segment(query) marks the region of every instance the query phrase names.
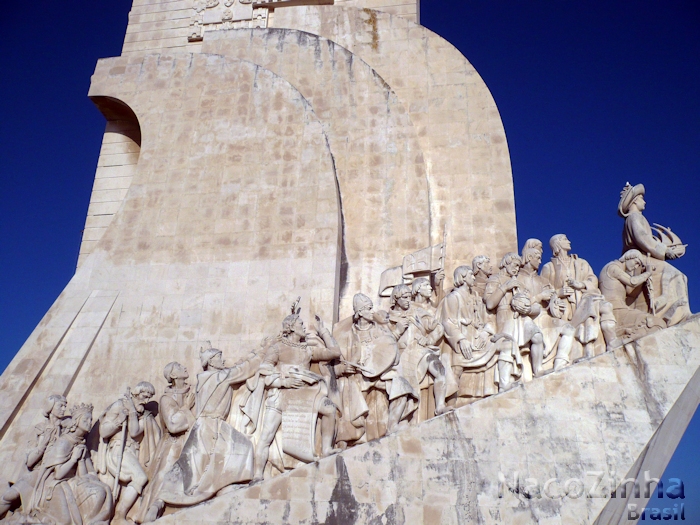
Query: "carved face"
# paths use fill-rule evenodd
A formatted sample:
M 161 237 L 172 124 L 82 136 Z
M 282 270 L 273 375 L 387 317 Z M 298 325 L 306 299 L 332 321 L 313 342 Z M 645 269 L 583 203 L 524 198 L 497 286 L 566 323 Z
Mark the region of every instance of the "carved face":
M 633 201 L 633 202 L 637 207 L 640 211 L 642 211 L 646 208 L 646 203 L 643 195 L 638 195 Z
M 506 272 L 509 276 L 513 277 L 517 275 L 520 269 L 520 264 L 518 260 L 514 258 L 507 264 L 506 264 L 504 268 Z
M 87 433 L 91 430 L 92 426 L 92 417 L 90 413 L 84 413 L 79 417 L 78 422 L 78 428 Z
M 180 378 L 181 379 L 185 379 L 189 378 L 189 375 L 187 370 L 183 365 L 179 364 L 177 364 L 173 369 L 171 377 L 174 379 Z
M 358 313 L 359 317 L 368 321 L 373 321 L 373 313 L 372 309 L 373 305 L 369 305 L 365 306 L 358 311 Z
M 625 267 L 628 273 L 632 273 L 637 269 L 642 266 L 642 265 L 641 261 L 637 258 L 631 258 L 633 259 L 626 260 L 625 263 Z
M 565 236 L 564 236 L 559 243 L 561 251 L 569 252 L 571 249 L 571 243 L 569 239 Z
M 430 298 L 432 295 L 432 289 L 430 285 L 426 280 L 425 282 L 421 283 L 418 289 L 418 294 L 424 297 L 425 298 Z
M 542 252 L 539 252 L 539 251 L 529 257 L 529 262 L 533 269 L 537 270 L 541 264 L 542 258 Z
M 491 276 L 493 272 L 493 268 L 491 262 L 489 258 L 485 259 L 481 264 L 479 264 L 475 270 L 476 274 L 480 271 L 487 276 Z
M 218 352 L 211 358 L 209 362 L 209 366 L 210 366 L 217 369 L 222 369 L 224 368 L 224 364 L 222 354 L 221 352 Z
M 63 418 L 65 413 L 66 407 L 67 406 L 66 401 L 62 399 L 56 402 L 55 402 L 51 411 L 52 415 L 58 418 Z
M 134 403 L 138 405 L 143 405 L 147 403 L 153 397 L 149 392 L 145 391 L 141 391 L 138 395 L 134 396 Z
M 293 326 L 293 333 L 294 333 L 303 338 L 306 334 L 306 332 L 304 324 L 301 318 L 299 316 L 295 322 Z
M 471 287 L 475 284 L 476 280 L 474 273 L 471 271 L 467 271 L 464 277 L 464 282 L 470 287 Z
M 406 290 L 403 294 L 396 299 L 396 304 L 400 308 L 404 310 L 408 310 L 410 306 L 411 298 L 411 294 L 409 290 Z

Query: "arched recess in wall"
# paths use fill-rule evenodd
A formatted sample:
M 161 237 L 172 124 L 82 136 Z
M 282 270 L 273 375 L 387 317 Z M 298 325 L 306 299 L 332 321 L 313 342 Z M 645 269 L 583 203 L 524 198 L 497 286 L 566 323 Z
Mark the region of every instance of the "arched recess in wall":
M 137 117 L 130 107 L 115 98 L 95 96 L 90 97 L 107 120 L 85 224 L 77 265 L 78 267 L 92 251 L 104 234 L 128 192 L 139 158 L 141 147 L 141 130 Z

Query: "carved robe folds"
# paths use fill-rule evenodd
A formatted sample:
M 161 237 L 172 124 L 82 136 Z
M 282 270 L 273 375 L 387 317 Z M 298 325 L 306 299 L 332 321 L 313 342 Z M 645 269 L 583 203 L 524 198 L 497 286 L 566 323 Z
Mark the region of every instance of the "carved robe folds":
M 430 380 L 429 367 L 432 361 L 440 361 L 440 350 L 436 345 L 442 340 L 444 329 L 431 312 L 415 303 L 411 303 L 409 310 L 393 309 L 389 311 L 389 318 L 392 326 L 399 322 L 408 327 L 398 339 L 399 355 L 399 363 L 397 370 L 399 376 L 405 378 L 415 392 L 420 393 L 419 406 L 411 419 L 412 423 L 418 423 L 434 416 L 435 404 L 429 394 Z M 448 396 L 457 391 L 456 382 L 453 378 Z
M 328 390 L 325 378 L 311 370 L 311 362 L 325 361 L 338 353 L 327 349 L 321 340 L 315 338 L 309 343 L 295 343 L 282 337 L 267 348 L 257 381 L 253 385 L 253 390 L 265 388 L 266 392 L 264 403 L 259 402 L 263 399 L 253 392 L 244 410 L 251 419 L 258 421 L 254 440 L 258 447 L 261 440 L 260 431 L 266 430 L 274 432 L 269 451 L 268 464 L 279 472 L 298 466 L 299 462 L 306 463 L 311 462 L 322 455 L 317 438 L 317 425 L 321 404 L 327 400 Z M 300 381 L 303 386 L 295 388 L 286 388 L 281 386 L 288 378 Z
M 122 432 L 118 431 L 107 440 L 100 438 L 96 466 L 103 482 L 111 486 L 115 477 L 119 471 L 119 482 L 128 483 L 140 494 L 148 481 L 145 470 L 149 466 L 155 452 L 156 446 L 161 436 L 161 431 L 153 416 L 149 413 L 139 414 L 139 419 L 143 426 L 143 433 L 136 439 L 132 438 L 129 432 L 126 432 L 126 442 L 123 446 L 122 438 Z M 113 403 L 101 418 L 103 427 L 106 420 L 119 429 L 128 418 L 129 407 L 123 398 Z M 124 447 L 120 466 L 119 461 L 122 446 Z
M 444 299 L 439 306 L 439 317 L 443 327 L 445 337 L 450 350 L 443 352 L 442 359 L 446 369 L 452 372 L 452 376 L 458 381 L 458 394 L 457 407 L 469 401 L 495 394 L 498 390 L 495 377 L 496 365 L 498 357 L 495 344 L 490 341 L 490 337 L 493 333 L 493 328 L 486 323 L 486 311 L 482 298 L 475 290 L 469 291 L 466 285 L 453 289 Z M 472 352 L 471 358 L 463 355 L 460 349 L 460 341 L 466 341 Z
M 563 313 L 550 306 L 549 312 L 555 317 L 551 320 L 561 331 L 567 322 L 573 329 L 575 339 L 583 347 L 596 345 L 595 355 L 601 353 L 605 348 L 605 342 L 601 334 L 601 323 L 615 322 L 611 309 L 611 305 L 606 302 L 598 287 L 598 280 L 588 262 L 571 253 L 565 261 L 559 257 L 553 257 L 551 261 L 543 266 L 542 275 L 557 291 L 567 286 L 567 279 L 582 282 L 585 286 L 585 290 L 576 290 L 572 296 L 553 300 L 565 306 Z M 557 359 L 570 363 L 574 359 L 584 354 L 579 347 L 573 356 L 569 345 L 560 340 L 557 350 Z
M 78 444 L 67 436 L 61 436 L 47 450 L 44 456 L 32 497 L 30 515 L 60 525 L 75 525 L 84 523 L 99 524 L 107 524 L 111 517 L 112 500 L 110 488 L 99 480 L 95 473 L 91 473 L 85 465 L 89 460 L 88 452 L 84 449 L 84 457 L 78 460 L 79 464 L 68 473 L 57 474 L 62 467 L 70 463 L 72 455 L 76 447 L 82 445 L 83 439 Z M 76 475 L 78 469 L 82 471 L 82 475 Z
M 174 505 L 192 505 L 210 498 L 223 488 L 235 483 L 246 482 L 252 480 L 254 457 L 253 444 L 247 437 L 233 428 L 227 421 L 232 404 L 233 386 L 242 383 L 252 376 L 259 363 L 248 361 L 237 366 L 220 370 L 208 370 L 198 374 L 196 392 L 196 420 L 187 438 L 179 458 L 175 464 L 165 476 L 162 489 L 158 497 L 166 503 Z
M 360 366 L 354 374 L 345 374 L 345 364 L 336 365 L 339 396 L 342 415 L 338 430 L 337 441 L 353 442 L 358 441 L 363 442 L 379 438 L 386 434 L 388 417 L 388 403 L 402 396 L 407 396 L 407 405 L 400 419 L 406 419 L 417 407 L 418 393 L 398 371 L 399 355 L 396 337 L 392 334 L 387 325 L 376 322 L 372 324 L 365 330 L 360 329 L 349 319 L 336 325 L 334 335 L 340 346 L 343 360 Z M 378 319 L 386 314 L 374 314 Z
M 159 493 L 163 486 L 166 473 L 171 469 L 180 456 L 184 446 L 187 435 L 187 431 L 193 424 L 195 419 L 191 410 L 194 404 L 194 397 L 188 386 L 179 391 L 172 387 L 167 387 L 164 394 L 160 400 L 159 409 L 163 434 L 155 452 L 154 457 L 147 471 L 149 482 L 144 491 L 136 521 L 140 523 L 144 521 L 149 508 L 158 498 Z

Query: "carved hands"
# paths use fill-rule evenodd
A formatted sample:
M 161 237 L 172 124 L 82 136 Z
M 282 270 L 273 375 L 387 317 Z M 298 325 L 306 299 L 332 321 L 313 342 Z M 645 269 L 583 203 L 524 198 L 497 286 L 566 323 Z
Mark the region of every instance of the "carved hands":
M 75 447 L 71 455 L 71 461 L 74 463 L 86 456 L 87 452 L 87 448 L 85 444 L 80 444 L 76 446 Z
M 314 328 L 316 332 L 320 338 L 323 338 L 325 334 L 329 334 L 330 332 L 325 326 L 321 318 L 317 315 L 315 315 L 315 319 L 313 325 Z
M 516 288 L 523 288 L 524 290 L 525 286 L 516 278 L 514 277 L 510 279 L 502 286 L 503 291 L 506 292 L 510 291 Z
M 666 248 L 665 259 L 673 260 L 682 257 L 685 253 L 685 245 L 674 245 Z
M 532 304 L 529 298 L 526 293 L 521 292 L 514 295 L 511 304 L 513 311 L 523 316 L 531 315 L 532 309 Z
M 406 331 L 408 327 L 408 323 L 404 320 L 403 319 L 399 319 L 396 323 L 394 328 L 396 333 L 397 337 L 399 337 Z
M 445 278 L 445 273 L 444 269 L 441 269 L 434 274 L 434 283 L 435 289 L 439 289 L 441 288 Z
M 569 278 L 568 278 L 566 282 L 567 284 L 567 289 L 571 288 L 575 290 L 585 290 L 587 285 L 583 282 Z
M 468 339 L 461 339 L 458 344 L 460 351 L 465 358 L 467 359 L 471 359 L 472 357 L 472 351 L 471 344 L 466 340 Z
M 572 287 L 567 284 L 567 285 L 561 288 L 558 292 L 558 297 L 561 299 L 571 299 L 574 297 L 575 293 L 576 290 Z
M 300 379 L 299 378 L 291 377 L 287 377 L 283 379 L 282 379 L 281 383 L 283 388 L 299 388 L 303 387 L 305 383 Z

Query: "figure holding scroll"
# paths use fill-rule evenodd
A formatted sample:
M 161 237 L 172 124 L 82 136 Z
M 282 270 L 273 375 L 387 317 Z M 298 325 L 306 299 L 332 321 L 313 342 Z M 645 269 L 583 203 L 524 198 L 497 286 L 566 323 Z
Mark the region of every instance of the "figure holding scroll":
M 293 313 L 284 318 L 282 332 L 267 349 L 261 368 L 262 379 L 265 383 L 266 393 L 261 433 L 256 446 L 255 469 L 254 479 L 262 479 L 268 462 L 280 472 L 295 465 L 287 456 L 293 460 L 309 462 L 337 451 L 333 446 L 338 408 L 328 397 L 328 388 L 324 377 L 311 370 L 311 362 L 328 361 L 341 357 L 341 353 L 337 343 L 320 318 L 316 317 L 316 334 L 307 334 L 296 302 L 291 309 Z M 321 453 L 317 454 L 315 449 L 316 423 L 319 416 L 321 420 Z

